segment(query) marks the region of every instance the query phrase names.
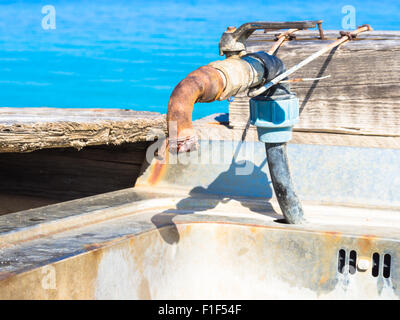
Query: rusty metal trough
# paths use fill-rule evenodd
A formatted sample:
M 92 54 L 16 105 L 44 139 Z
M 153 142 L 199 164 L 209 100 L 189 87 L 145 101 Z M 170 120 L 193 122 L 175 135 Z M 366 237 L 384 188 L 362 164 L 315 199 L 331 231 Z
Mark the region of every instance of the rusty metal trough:
M 0 299 L 257 299 L 399 299 L 399 285 L 400 229 L 397 185 L 388 186 L 387 182 L 399 167 L 391 161 L 399 155 L 399 151 L 386 149 L 377 154 L 376 149 L 320 146 L 290 145 L 289 150 L 295 182 L 303 202 L 308 223 L 303 225 L 284 225 L 278 206 L 268 185 L 268 171 L 262 163 L 265 159 L 264 149 L 257 147 L 258 142 L 246 142 L 241 147 L 242 152 L 237 159 L 225 162 L 186 164 L 179 158 L 175 164 L 163 164 L 154 159 L 134 188 L 0 216 Z M 206 159 L 213 147 L 224 145 L 223 141 L 200 141 L 200 149 L 191 157 L 202 155 Z M 239 160 L 251 159 L 255 168 L 250 174 L 238 175 L 236 170 L 250 165 Z M 371 169 L 374 162 L 377 167 L 386 164 L 386 170 L 375 171 Z M 230 141 L 225 141 L 234 153 L 238 145 Z M 317 162 L 330 159 L 318 170 Z

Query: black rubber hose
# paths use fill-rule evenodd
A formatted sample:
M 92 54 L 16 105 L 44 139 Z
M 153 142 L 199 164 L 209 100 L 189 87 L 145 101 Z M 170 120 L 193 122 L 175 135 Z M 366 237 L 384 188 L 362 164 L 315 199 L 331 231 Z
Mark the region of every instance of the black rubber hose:
M 303 215 L 303 210 L 300 202 L 294 190 L 293 184 L 289 168 L 286 143 L 266 143 L 266 152 L 272 184 L 282 212 L 287 223 L 292 224 L 300 224 L 306 222 L 306 221 Z

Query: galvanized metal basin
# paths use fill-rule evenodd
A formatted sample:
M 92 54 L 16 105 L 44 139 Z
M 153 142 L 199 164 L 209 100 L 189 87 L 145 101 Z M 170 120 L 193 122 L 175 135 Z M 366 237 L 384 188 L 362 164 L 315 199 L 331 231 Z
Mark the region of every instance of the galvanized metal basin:
M 336 173 L 338 179 L 330 184 L 337 186 L 331 198 L 323 186 L 329 179 L 316 180 L 311 189 L 304 186 L 312 184 L 307 180 L 299 190 L 303 199 L 315 195 L 319 185 L 323 199 L 319 202 L 302 200 L 308 223 L 303 225 L 289 225 L 282 223 L 279 208 L 266 190 L 255 189 L 267 175 L 258 163 L 261 158 L 256 155 L 256 172 L 252 175 L 230 176 L 234 171 L 231 164 L 211 166 L 208 171 L 192 165 L 159 166 L 154 161 L 134 188 L 7 215 L 0 216 L 0 299 L 270 299 L 399 299 L 400 212 L 397 206 L 399 198 L 390 187 L 380 192 L 387 198 L 372 197 L 362 205 L 364 194 L 359 194 L 356 204 L 344 203 L 347 198 L 342 188 L 349 185 L 347 177 Z M 329 176 L 335 172 L 335 165 L 343 160 L 343 153 L 337 156 L 326 154 L 329 161 Z M 360 179 L 365 167 L 355 165 L 350 177 Z M 361 188 L 366 190 L 373 188 L 367 176 Z M 306 178 L 295 174 L 295 182 L 300 183 Z M 297 157 L 293 170 L 303 165 Z M 384 185 L 385 181 L 374 181 L 374 185 Z M 336 196 L 339 203 L 332 203 Z M 246 194 L 254 192 L 253 198 Z
M 33 210 L 25 221 L 22 214 L 8 214 L 9 223 L 23 219 L 13 230 L 3 231 L 1 238 L 1 264 L 0 298 L 7 299 L 228 299 L 281 299 L 328 299 L 399 298 L 398 284 L 399 230 L 389 226 L 395 223 L 390 212 L 342 207 L 305 206 L 310 223 L 302 226 L 285 225 L 280 222 L 276 204 L 255 199 L 241 198 L 227 200 L 221 197 L 207 197 L 203 195 L 177 196 L 167 192 L 155 194 L 145 188 L 122 191 Z M 390 276 L 385 278 L 383 259 L 386 253 L 391 255 Z M 374 252 L 380 255 L 379 275 L 375 277 L 372 273 Z M 332 221 L 332 212 L 347 215 L 351 224 Z M 351 250 L 356 252 L 355 270 L 351 268 L 349 259 Z M 346 253 L 344 264 L 340 266 L 339 253 L 342 248 Z M 372 222 L 378 218 L 381 225 Z

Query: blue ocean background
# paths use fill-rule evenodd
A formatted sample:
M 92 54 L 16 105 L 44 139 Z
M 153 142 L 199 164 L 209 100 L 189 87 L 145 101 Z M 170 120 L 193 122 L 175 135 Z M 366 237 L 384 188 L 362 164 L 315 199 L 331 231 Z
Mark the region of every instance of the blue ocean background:
M 376 30 L 398 30 L 400 26 L 400 0 L 327 1 L 301 1 L 297 0 L 279 1 L 262 0 L 246 1 L 241 0 L 219 1 L 127 1 L 119 0 L 107 1 L 101 0 L 85 1 L 63 0 L 33 1 L 23 0 L 19 1 L 0 1 L 0 107 L 50 107 L 73 108 L 117 108 L 166 112 L 169 97 L 175 85 L 191 71 L 216 59 L 221 59 L 218 54 L 218 44 L 220 36 L 227 26 L 239 26 L 245 22 L 266 20 L 277 21 L 323 19 L 325 29 L 342 29 L 342 6 L 351 5 L 356 8 L 356 25 L 368 23 Z M 193 115 L 195 119 L 216 112 L 228 112 L 228 101 L 196 105 Z M 41 24 L 43 16 L 41 10 L 44 5 L 53 5 L 56 10 L 56 29 L 44 30 Z

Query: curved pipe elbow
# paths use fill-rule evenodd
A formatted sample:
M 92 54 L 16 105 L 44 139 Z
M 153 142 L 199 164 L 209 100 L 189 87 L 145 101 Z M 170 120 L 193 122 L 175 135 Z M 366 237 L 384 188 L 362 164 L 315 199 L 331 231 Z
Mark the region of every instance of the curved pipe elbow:
M 168 105 L 167 118 L 167 122 L 169 141 L 169 150 L 174 153 L 181 152 L 186 152 L 198 149 L 197 139 L 192 124 L 192 113 L 195 102 L 211 102 L 217 100 L 223 91 L 225 86 L 225 80 L 223 74 L 216 69 L 210 66 L 202 66 L 191 73 L 175 87 L 171 95 Z
M 276 75 L 284 72 L 284 66 L 282 61 L 276 57 L 267 54 L 263 52 L 253 53 L 241 58 L 233 57 L 223 60 L 215 61 L 206 66 L 201 67 L 192 72 L 175 87 L 172 93 L 168 104 L 167 119 L 169 150 L 174 153 L 196 150 L 198 146 L 192 123 L 192 113 L 195 102 L 212 102 L 216 100 L 223 100 L 244 92 L 250 88 L 262 84 L 264 80 L 272 79 Z

